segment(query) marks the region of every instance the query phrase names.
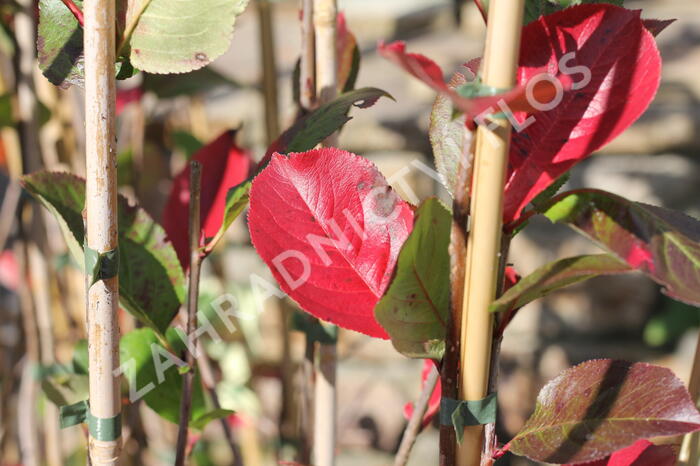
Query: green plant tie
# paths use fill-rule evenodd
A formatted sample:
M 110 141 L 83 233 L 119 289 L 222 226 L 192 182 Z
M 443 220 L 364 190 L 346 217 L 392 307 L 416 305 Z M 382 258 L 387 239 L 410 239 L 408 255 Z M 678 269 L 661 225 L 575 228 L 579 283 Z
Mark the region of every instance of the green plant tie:
M 90 248 L 86 244 L 84 249 L 85 263 L 86 270 L 92 278 L 89 286 L 91 286 L 98 281 L 112 278 L 118 275 L 119 265 L 119 251 L 118 247 L 102 253 Z
M 61 428 L 64 428 L 87 422 L 89 432 L 92 438 L 102 441 L 112 441 L 118 439 L 121 435 L 121 413 L 111 418 L 100 418 L 96 417 L 90 412 L 88 400 L 84 400 L 73 404 L 60 407 L 60 412 L 59 416 Z
M 458 443 L 461 444 L 463 436 L 464 427 L 488 424 L 496 421 L 497 403 L 497 394 L 494 392 L 480 400 L 472 401 L 465 401 L 446 398 L 442 398 L 440 405 L 440 423 L 447 426 L 452 425 L 455 430 Z

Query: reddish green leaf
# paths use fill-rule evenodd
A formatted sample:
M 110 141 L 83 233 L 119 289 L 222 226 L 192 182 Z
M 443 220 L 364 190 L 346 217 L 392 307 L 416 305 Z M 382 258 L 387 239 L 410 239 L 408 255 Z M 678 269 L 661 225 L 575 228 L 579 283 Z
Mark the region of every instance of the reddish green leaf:
M 552 222 L 565 222 L 626 262 L 629 266 L 646 274 L 665 287 L 664 291 L 672 298 L 700 307 L 700 221 L 675 211 L 630 201 L 616 195 L 599 190 L 585 189 L 561 194 L 553 198 L 545 214 Z
M 653 36 L 644 26 L 638 11 L 633 11 L 606 4 L 587 4 L 570 8 L 541 18 L 523 29 L 518 82 L 523 85 L 551 70 L 559 70 L 558 79 L 568 72 L 574 81 L 571 89 L 562 91 L 560 103 L 550 110 L 533 113 L 534 122 L 522 130 L 513 132 L 509 159 L 510 165 L 505 190 L 504 221 L 508 222 L 519 216 L 523 208 L 538 194 L 578 162 L 613 139 L 627 128 L 645 111 L 655 94 L 660 81 L 661 61 Z M 526 114 L 519 113 L 514 116 L 522 123 L 526 121 Z M 590 82 L 586 83 L 586 73 L 590 73 Z
M 236 131 L 227 131 L 198 151 L 192 158 L 202 164 L 201 212 L 202 240 L 207 244 L 211 238 L 219 239 L 223 233 L 221 230 L 226 228 L 244 208 L 247 197 L 247 189 L 238 193 L 238 203 L 230 204 L 229 190 L 246 181 L 253 171 L 255 165 L 248 152 L 235 143 Z M 188 163 L 185 168 L 175 177 L 168 201 L 163 214 L 163 225 L 177 252 L 180 262 L 185 270 L 189 265 L 189 239 L 188 225 L 190 190 L 190 167 Z M 212 249 L 213 244 L 208 244 L 207 252 Z M 236 216 L 230 216 L 234 207 Z
M 458 164 L 463 153 L 471 150 L 473 132 L 466 128 L 466 117 L 458 114 L 455 106 L 449 96 L 442 94 L 438 94 L 432 108 L 430 119 L 429 136 L 437 170 L 443 178 L 445 187 L 453 197 L 457 182 Z M 455 72 L 448 85 L 452 90 L 467 83 L 469 78 L 473 78 L 478 70 L 479 60 L 472 60 L 464 65 L 464 72 Z
M 249 228 L 253 244 L 283 289 L 306 311 L 323 320 L 375 337 L 388 338 L 387 334 L 374 318 L 373 310 L 389 284 L 401 248 L 413 227 L 413 214 L 409 205 L 401 201 L 372 163 L 356 155 L 333 148 L 286 155 L 275 154 L 267 167 L 254 179 L 250 194 Z
M 608 254 L 601 254 L 597 255 L 587 255 L 568 258 L 555 261 L 541 267 L 519 281 L 499 298 L 491 304 L 489 310 L 493 312 L 501 312 L 519 308 L 556 290 L 600 275 L 619 274 L 634 270 L 624 262 Z
M 600 459 L 643 438 L 684 434 L 700 429 L 700 415 L 682 382 L 668 369 L 644 363 L 633 363 L 609 360 L 591 360 L 567 370 L 546 385 L 539 393 L 534 412 L 523 428 L 509 443 L 505 448 L 516 454 L 527 456 L 534 460 L 552 463 L 578 463 Z
M 646 439 L 642 439 L 629 446 L 617 451 L 608 457 L 597 461 L 585 463 L 584 466 L 675 466 L 678 454 L 677 447 L 670 445 L 655 445 Z M 570 464 L 568 466 L 574 466 Z
M 444 352 L 446 322 L 449 317 L 449 258 L 448 249 L 452 219 L 450 211 L 436 198 L 429 198 L 417 209 L 413 230 L 401 249 L 395 274 L 389 287 L 374 309 L 376 319 L 389 335 L 396 350 L 409 357 L 415 358 L 440 359 Z
M 131 205 L 126 198 L 119 196 L 118 203 L 119 249 L 120 254 L 119 281 L 120 303 L 142 323 L 162 333 L 168 326 L 184 299 L 184 276 L 172 244 L 168 241 L 162 228 L 142 209 L 136 205 Z M 82 214 L 85 201 L 85 183 L 83 179 L 66 173 L 48 172 L 37 172 L 26 176 L 22 180 L 24 188 L 52 212 L 58 220 L 69 248 L 77 261 L 82 264 L 84 233 Z

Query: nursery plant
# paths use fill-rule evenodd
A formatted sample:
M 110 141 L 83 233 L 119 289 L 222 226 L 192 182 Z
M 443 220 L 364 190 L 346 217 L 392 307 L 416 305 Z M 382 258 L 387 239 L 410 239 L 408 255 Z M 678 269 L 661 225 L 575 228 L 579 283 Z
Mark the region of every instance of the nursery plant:
M 305 439 L 313 458 L 300 449 L 301 464 L 332 465 L 335 457 L 334 349 L 337 327 L 390 341 L 403 356 L 425 360 L 423 393 L 413 408 L 395 464 L 406 464 L 413 441 L 432 416 L 440 414 L 439 464 L 486 465 L 509 453 L 556 464 L 671 465 L 679 460 L 681 436 L 700 430 L 697 382 L 687 388 L 670 370 L 645 363 L 603 359 L 586 361 L 565 371 L 542 388 L 529 421 L 510 439 L 496 438 L 498 355 L 505 329 L 523 306 L 559 289 L 600 275 L 642 273 L 659 284 L 670 298 L 700 307 L 700 220 L 593 188 L 561 192 L 574 166 L 618 136 L 644 113 L 659 87 L 662 61 L 654 37 L 673 21 L 652 19 L 617 2 L 546 0 L 474 0 L 488 25 L 484 57 L 470 57 L 447 81 L 441 68 L 426 56 L 407 52 L 404 42 L 379 43 L 378 53 L 436 91 L 429 133 L 438 178 L 453 198 L 450 206 L 431 196 L 415 206 L 399 197 L 372 161 L 338 148 L 335 136 L 351 119 L 350 110 L 369 107 L 390 93 L 371 87 L 355 89 L 360 51 L 333 1 L 302 1 L 303 48 L 295 76 L 295 95 L 299 110 L 294 122 L 272 142 L 259 162 L 236 141 L 237 131 L 227 131 L 195 152 L 190 163 L 175 177 L 161 225 L 136 204 L 117 194 L 115 140 L 115 80 L 139 73 L 183 73 L 203 67 L 227 49 L 235 20 L 247 1 L 149 1 L 41 0 L 38 47 L 40 67 L 52 84 L 86 86 L 87 180 L 67 173 L 40 171 L 23 177 L 23 187 L 56 216 L 75 260 L 84 266 L 88 293 L 88 341 L 77 346 L 68 374 L 74 381 L 89 378 L 89 394 L 67 391 L 60 400 L 62 426 L 87 422 L 92 464 L 118 463 L 122 405 L 143 401 L 162 417 L 180 425 L 176 464 L 185 463 L 189 429 L 200 430 L 211 420 L 221 419 L 237 461 L 241 461 L 226 420 L 233 412 L 220 407 L 196 339 L 213 330 L 208 321 L 197 322 L 199 266 L 222 240 L 227 229 L 246 209 L 251 242 L 285 293 L 315 319 L 295 319 L 325 364 L 318 367 L 315 442 Z M 507 258 L 511 241 L 537 215 L 568 226 L 603 249 L 600 254 L 561 258 L 522 278 Z M 116 316 L 121 305 L 142 327 L 120 336 Z M 187 308 L 186 332 L 173 322 L 181 305 Z M 238 310 L 216 311 L 228 327 Z M 693 360 L 691 381 L 700 380 L 700 362 Z

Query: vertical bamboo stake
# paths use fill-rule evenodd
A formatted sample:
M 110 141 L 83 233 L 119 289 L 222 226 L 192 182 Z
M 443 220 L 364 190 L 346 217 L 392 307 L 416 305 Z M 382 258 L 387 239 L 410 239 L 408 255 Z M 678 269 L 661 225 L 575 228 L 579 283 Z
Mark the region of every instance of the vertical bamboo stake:
M 461 335 L 461 397 L 465 400 L 479 400 L 487 396 L 491 355 L 493 320 L 487 308 L 495 296 L 500 259 L 502 219 L 503 190 L 511 129 L 507 119 L 496 119 L 497 128 L 491 132 L 484 124 L 478 127 L 477 134 L 471 205 L 471 228 L 467 243 L 467 252 Z M 500 88 L 511 88 L 515 83 L 515 76 L 518 59 L 524 0 L 492 0 L 489 5 L 487 34 L 482 78 L 485 85 Z M 459 447 L 458 463 L 462 466 L 476 466 L 480 464 L 483 439 L 483 426 L 465 427 L 463 444 Z
M 110 0 L 88 0 L 84 2 L 85 106 L 86 132 L 86 197 L 87 245 L 100 254 L 118 247 L 117 213 L 117 190 L 115 132 L 115 2 Z M 91 414 L 97 418 L 112 418 L 120 415 L 120 378 L 113 375 L 119 366 L 118 346 L 120 333 L 117 320 L 118 302 L 118 277 L 96 281 L 87 291 L 87 312 L 89 365 L 89 397 Z M 91 435 L 89 439 L 89 453 L 93 465 L 117 465 L 121 446 L 121 436 L 114 440 L 98 440 Z
M 336 395 L 337 344 L 318 344 L 318 368 L 316 376 L 314 419 L 314 465 L 319 466 L 333 466 L 335 462 L 337 400 Z M 316 92 L 320 105 L 335 99 L 337 91 L 337 71 L 336 28 L 337 6 L 336 0 L 314 0 L 314 7 L 313 18 L 315 34 Z M 324 146 L 332 146 L 337 144 L 337 134 L 333 134 L 324 141 Z
M 197 341 L 196 334 L 197 320 L 196 316 L 199 292 L 199 285 L 201 258 L 199 247 L 200 233 L 201 164 L 199 162 L 193 161 L 190 164 L 189 234 L 190 244 L 190 264 L 188 290 L 187 315 L 187 325 L 188 351 L 186 351 L 186 361 L 190 370 L 184 375 L 182 388 L 175 465 L 184 466 L 185 461 L 189 422 L 191 411 L 193 379 L 195 367 L 195 356 L 197 352 Z

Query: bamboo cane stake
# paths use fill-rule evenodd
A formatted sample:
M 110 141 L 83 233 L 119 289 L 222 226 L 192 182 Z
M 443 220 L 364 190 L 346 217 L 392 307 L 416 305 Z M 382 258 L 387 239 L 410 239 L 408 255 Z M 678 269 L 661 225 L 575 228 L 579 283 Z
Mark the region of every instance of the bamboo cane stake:
M 460 394 L 463 400 L 479 400 L 487 396 L 491 355 L 493 319 L 487 308 L 495 296 L 500 259 L 502 218 L 503 190 L 511 129 L 507 119 L 496 119 L 497 128 L 491 131 L 484 125 L 478 126 L 477 135 L 471 205 L 471 229 L 467 242 L 467 252 L 461 334 L 461 381 Z M 514 85 L 519 49 L 524 0 L 492 0 L 489 5 L 487 34 L 482 78 L 485 85 L 501 88 L 510 88 Z M 476 466 L 480 464 L 483 439 L 483 426 L 465 427 L 463 443 L 459 446 L 458 463 L 462 466 Z
M 201 257 L 199 245 L 200 235 L 200 209 L 201 187 L 201 164 L 193 160 L 190 165 L 189 237 L 190 241 L 190 265 L 188 289 L 187 318 L 187 327 L 188 349 L 186 353 L 186 362 L 190 370 L 184 375 L 181 399 L 178 434 L 176 448 L 175 466 L 184 466 L 185 462 L 189 420 L 191 412 L 193 379 L 195 367 L 195 355 L 197 351 L 197 340 L 196 335 L 197 319 L 196 315 L 198 304 Z
M 85 77 L 86 192 L 87 246 L 101 253 L 115 249 L 118 245 L 117 218 L 117 195 L 115 117 L 115 2 L 108 0 L 88 0 L 83 5 L 85 25 L 84 30 Z M 119 296 L 118 291 L 118 276 L 95 282 L 87 291 L 87 312 L 89 363 L 89 389 L 90 411 L 96 418 L 112 418 L 120 414 L 120 378 L 113 375 L 119 366 L 118 344 L 120 335 L 117 318 Z M 89 439 L 89 453 L 93 465 L 117 465 L 121 446 L 121 436 L 114 440 L 98 440 L 91 435 Z
M 316 380 L 314 406 L 314 465 L 319 466 L 333 466 L 335 462 L 335 452 L 337 424 L 337 396 L 336 392 L 337 344 L 318 344 L 318 364 L 316 374 Z M 335 99 L 337 91 L 337 65 L 336 34 L 337 0 L 314 0 L 313 11 L 313 18 L 315 37 L 316 91 L 320 105 Z M 333 146 L 337 144 L 337 134 L 334 133 L 323 142 L 323 146 Z

